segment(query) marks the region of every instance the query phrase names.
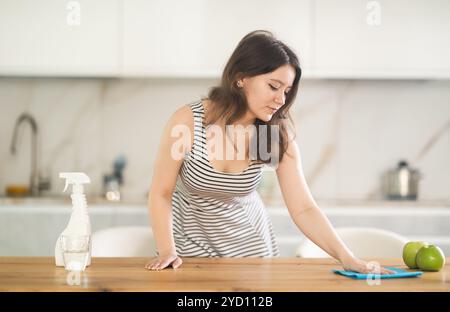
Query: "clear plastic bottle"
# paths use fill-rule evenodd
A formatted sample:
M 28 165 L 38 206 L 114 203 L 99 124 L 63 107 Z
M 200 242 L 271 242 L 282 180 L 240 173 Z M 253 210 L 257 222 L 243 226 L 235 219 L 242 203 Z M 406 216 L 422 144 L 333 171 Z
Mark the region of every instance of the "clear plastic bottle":
M 58 238 L 55 248 L 55 260 L 56 266 L 64 266 L 63 248 L 61 238 L 61 236 L 68 237 L 74 237 L 72 238 L 91 236 L 91 225 L 87 207 L 86 197 L 84 193 L 83 184 L 90 183 L 90 179 L 85 173 L 79 172 L 62 172 L 58 177 L 66 179 L 65 187 L 63 193 L 67 189 L 68 185 L 72 184 L 72 192 L 71 196 L 72 202 L 72 213 L 68 225 Z M 89 250 L 86 261 L 86 266 L 90 265 L 91 259 L 92 243 L 90 239 Z

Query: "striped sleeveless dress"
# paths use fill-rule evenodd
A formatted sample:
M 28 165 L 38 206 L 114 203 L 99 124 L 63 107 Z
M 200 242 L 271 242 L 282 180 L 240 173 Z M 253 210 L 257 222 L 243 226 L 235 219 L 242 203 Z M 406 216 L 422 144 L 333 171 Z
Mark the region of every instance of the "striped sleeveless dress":
M 192 109 L 194 117 L 194 143 L 190 151 L 186 153 L 178 176 L 175 189 L 172 196 L 173 226 L 173 232 L 177 254 L 181 257 L 279 257 L 279 251 L 273 230 L 272 225 L 263 203 L 256 189 L 261 179 L 261 168 L 266 165 L 253 162 L 243 171 L 239 173 L 226 173 L 215 170 L 208 159 L 206 141 L 206 129 L 204 125 L 204 108 L 201 100 L 186 105 Z

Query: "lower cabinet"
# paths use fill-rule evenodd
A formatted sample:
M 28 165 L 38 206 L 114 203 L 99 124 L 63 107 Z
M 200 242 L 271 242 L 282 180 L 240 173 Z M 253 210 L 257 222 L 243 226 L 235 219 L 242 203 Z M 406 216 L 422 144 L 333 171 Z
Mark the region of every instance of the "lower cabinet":
M 446 255 L 450 255 L 450 208 L 446 207 L 438 208 L 412 208 L 404 207 L 395 209 L 387 207 L 380 208 L 374 207 L 332 208 L 324 207 L 323 210 L 330 220 L 334 227 L 373 227 L 392 231 L 404 236 L 410 240 L 425 240 L 440 246 Z M 11 205 L 0 208 L 0 256 L 52 256 L 57 238 L 67 225 L 70 219 L 71 207 L 60 205 L 43 206 L 29 205 Z M 149 221 L 148 210 L 145 205 L 133 205 L 117 204 L 115 205 L 89 205 L 89 213 L 93 232 L 110 227 L 135 225 L 150 226 Z M 304 238 L 291 219 L 286 208 L 280 207 L 269 207 L 267 211 L 272 222 L 282 257 L 293 257 L 298 246 Z

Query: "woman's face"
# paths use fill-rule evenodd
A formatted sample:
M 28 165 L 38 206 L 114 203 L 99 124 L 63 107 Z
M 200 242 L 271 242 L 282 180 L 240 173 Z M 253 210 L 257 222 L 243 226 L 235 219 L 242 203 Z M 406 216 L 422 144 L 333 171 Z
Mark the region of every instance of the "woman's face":
M 280 67 L 274 71 L 269 73 L 242 79 L 242 87 L 245 93 L 247 100 L 250 114 L 259 119 L 266 122 L 270 121 L 273 115 L 281 106 L 285 104 L 286 97 L 292 86 L 295 76 L 295 70 L 292 66 L 287 64 Z

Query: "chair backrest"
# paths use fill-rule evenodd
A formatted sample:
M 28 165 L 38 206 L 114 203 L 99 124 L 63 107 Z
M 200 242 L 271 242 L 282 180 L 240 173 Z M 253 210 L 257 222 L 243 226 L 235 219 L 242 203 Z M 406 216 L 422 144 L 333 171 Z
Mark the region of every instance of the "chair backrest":
M 116 227 L 104 229 L 93 233 L 92 238 L 92 257 L 154 257 L 156 254 L 156 247 L 152 231 L 150 227 L 138 226 L 126 226 L 124 227 Z
M 343 228 L 335 228 L 338 235 L 354 254 L 356 257 L 363 258 L 401 258 L 404 244 L 408 242 L 406 238 L 396 233 L 382 229 L 362 227 L 347 227 Z M 312 242 L 305 238 L 297 249 L 296 254 L 297 257 L 310 258 L 326 258 L 330 257 L 328 254 Z

